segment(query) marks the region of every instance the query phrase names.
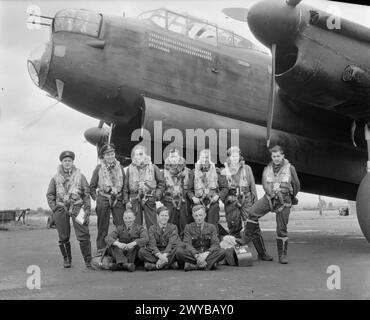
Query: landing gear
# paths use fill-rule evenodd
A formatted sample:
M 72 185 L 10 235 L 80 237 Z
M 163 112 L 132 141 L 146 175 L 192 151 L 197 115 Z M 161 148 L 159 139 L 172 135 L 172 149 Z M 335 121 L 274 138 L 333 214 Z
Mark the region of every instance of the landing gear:
M 365 126 L 365 138 L 367 142 L 368 157 L 367 166 L 367 172 L 366 176 L 362 180 L 357 193 L 356 200 L 356 204 L 357 216 L 360 227 L 368 242 L 370 243 L 370 131 L 367 123 Z

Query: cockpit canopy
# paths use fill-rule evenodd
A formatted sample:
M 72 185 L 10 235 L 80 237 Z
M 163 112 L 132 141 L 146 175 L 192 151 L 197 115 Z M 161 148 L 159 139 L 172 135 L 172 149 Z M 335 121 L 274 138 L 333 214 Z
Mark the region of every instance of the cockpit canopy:
M 238 35 L 233 32 L 219 27 L 215 24 L 210 23 L 207 21 L 187 15 L 179 14 L 166 9 L 158 9 L 156 10 L 144 12 L 138 16 L 138 19 L 147 20 L 160 27 L 189 37 L 189 38 L 202 41 L 215 46 L 223 45 L 240 48 L 256 49 L 252 42 Z
M 56 13 L 53 23 L 53 32 L 65 31 L 69 32 L 82 34 L 94 37 L 98 37 L 100 31 L 102 19 L 102 15 L 96 12 L 91 11 L 82 9 L 65 9 Z

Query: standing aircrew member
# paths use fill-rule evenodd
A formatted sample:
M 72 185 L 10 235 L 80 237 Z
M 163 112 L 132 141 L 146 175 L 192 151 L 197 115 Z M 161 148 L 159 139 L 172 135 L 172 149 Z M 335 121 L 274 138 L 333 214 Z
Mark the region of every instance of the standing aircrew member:
M 167 207 L 163 206 L 157 209 L 158 221 L 156 225 L 152 225 L 149 229 L 149 241 L 148 246 L 139 250 L 139 257 L 144 263 L 144 268 L 148 271 L 159 270 L 165 268 L 177 269 L 178 267 L 175 256 L 177 247 L 181 241 L 178 234 L 177 226 L 169 222 L 169 211 Z
M 247 208 L 251 207 L 257 199 L 257 195 L 254 177 L 250 166 L 246 165 L 243 158 L 240 153 L 240 149 L 236 146 L 231 146 L 228 151 L 228 157 L 221 172 L 221 174 L 225 176 L 228 183 L 228 195 L 225 201 L 225 214 L 229 232 L 229 234 L 238 238 L 240 237 L 240 232 L 242 229 L 242 221 L 247 219 Z
M 106 144 L 101 147 L 100 151 L 101 163 L 95 168 L 90 182 L 91 196 L 96 202 L 97 226 L 98 230 L 96 243 L 98 254 L 101 254 L 105 247 L 104 239 L 108 233 L 110 220 L 110 212 L 112 212 L 113 222 L 116 227 L 123 224 L 123 213 L 124 209 L 123 202 L 123 187 L 125 176 L 124 170 L 120 163 L 115 157 L 115 149 L 113 144 Z
M 300 183 L 295 169 L 284 156 L 284 150 L 277 145 L 269 150 L 271 154 L 272 161 L 265 168 L 263 172 L 262 181 L 265 195 L 252 206 L 249 210 L 249 214 L 245 229 L 245 235 L 247 240 L 253 238 L 257 228 L 259 228 L 258 222 L 259 218 L 271 211 L 276 213 L 277 231 L 277 246 L 279 262 L 283 264 L 288 263 L 287 257 L 288 241 L 287 225 L 292 204 L 297 204 L 296 196 L 300 189 Z
M 189 179 L 189 187 L 188 196 L 192 201 L 194 205 L 201 204 L 206 208 L 206 222 L 213 224 L 218 230 L 219 214 L 220 209 L 219 204 L 219 198 L 223 203 L 228 193 L 226 178 L 220 174 L 220 171 L 211 160 L 211 153 L 209 149 L 205 149 L 200 152 L 199 159 L 195 164 L 195 168 L 191 172 Z
M 225 213 L 230 236 L 231 235 L 239 238 L 241 237 L 240 232 L 242 229 L 242 221 L 246 221 L 248 217 L 248 210 L 257 200 L 257 193 L 253 173 L 250 166 L 246 165 L 238 147 L 236 146 L 231 146 L 228 151 L 229 156 L 226 161 L 224 169 L 221 172 L 226 178 L 228 182 L 228 195 L 225 202 Z M 255 230 L 255 235 L 252 239 L 260 260 L 270 261 L 274 260 L 271 256 L 267 254 L 263 240 L 259 227 Z
M 143 225 L 143 215 L 144 213 L 146 229 L 149 229 L 151 225 L 155 225 L 157 223 L 156 202 L 161 200 L 164 184 L 163 174 L 155 164 L 154 165 L 146 151 L 146 147 L 142 145 L 136 145 L 133 149 L 131 157 L 133 161 L 127 169 L 124 187 L 124 197 L 127 208 L 131 208 L 136 214 L 136 224 Z
M 176 256 L 179 267 L 187 271 L 202 269 L 210 270 L 215 269 L 217 263 L 225 258 L 225 249 L 220 248 L 218 235 L 216 227 L 212 224 L 205 222 L 206 212 L 203 205 L 197 204 L 192 209 L 194 222 L 187 224 L 185 228 L 183 241 L 186 247 L 179 246 L 176 252 Z
M 147 245 L 148 241 L 148 234 L 144 227 L 135 223 L 135 213 L 130 209 L 125 211 L 123 216 L 124 224 L 117 226 L 117 228 L 104 238 L 107 245 L 107 253 L 113 257 L 115 262 L 111 265 L 111 270 L 115 271 L 124 270 L 131 272 L 135 271 L 136 268 L 135 263 L 139 249 Z
M 70 151 L 65 151 L 61 153 L 59 158 L 62 164 L 58 166 L 56 175 L 51 179 L 46 195 L 49 207 L 53 212 L 53 221 L 55 222 L 59 238 L 59 247 L 64 259 L 64 268 L 70 268 L 72 260 L 70 240 L 70 216 L 72 220 L 77 239 L 80 245 L 80 249 L 84 259 L 86 267 L 91 268 L 91 247 L 89 230 L 88 226 L 91 209 L 89 185 L 84 175 L 74 165 L 75 154 Z M 75 219 L 83 206 L 85 213 L 85 221 L 81 224 Z
M 181 239 L 183 236 L 185 225 L 189 223 L 191 215 L 188 211 L 188 199 L 186 195 L 188 190 L 189 176 L 190 171 L 186 166 L 185 159 L 182 157 L 177 149 L 171 149 L 169 154 L 165 161 L 163 173 L 164 173 L 165 186 L 162 201 L 169 211 L 169 223 L 175 224 L 177 226 Z

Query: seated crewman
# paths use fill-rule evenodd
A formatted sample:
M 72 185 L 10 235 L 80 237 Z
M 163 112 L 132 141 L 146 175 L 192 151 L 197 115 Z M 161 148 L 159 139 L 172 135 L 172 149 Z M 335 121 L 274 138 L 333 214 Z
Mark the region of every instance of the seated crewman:
M 112 232 L 105 237 L 105 241 L 108 247 L 106 252 L 114 258 L 115 262 L 111 265 L 111 270 L 115 271 L 120 270 L 124 270 L 132 272 L 135 271 L 135 260 L 140 247 L 144 247 L 148 242 L 148 234 L 144 227 L 135 223 L 135 214 L 130 208 L 123 213 L 124 225 L 117 226 L 116 230 Z
M 224 259 L 225 257 L 225 250 L 220 247 L 216 227 L 212 224 L 205 222 L 206 213 L 204 205 L 195 205 L 192 210 L 192 214 L 195 222 L 185 225 L 184 236 L 183 243 L 184 241 L 185 246 L 179 246 L 176 252 L 176 256 L 179 267 L 184 269 L 186 271 L 202 269 L 211 270 L 216 268 L 216 263 Z
M 149 227 L 149 242 L 147 247 L 140 248 L 138 255 L 140 259 L 144 262 L 144 268 L 148 271 L 157 270 L 169 267 L 176 270 L 178 268 L 176 260 L 176 249 L 180 241 L 177 226 L 171 223 L 168 223 L 169 217 L 169 211 L 167 207 L 163 206 L 158 208 L 157 213 L 157 224 Z

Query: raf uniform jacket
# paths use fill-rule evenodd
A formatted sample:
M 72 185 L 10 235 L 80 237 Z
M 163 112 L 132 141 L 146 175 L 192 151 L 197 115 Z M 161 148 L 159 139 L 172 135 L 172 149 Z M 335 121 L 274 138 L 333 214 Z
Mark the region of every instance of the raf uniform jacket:
M 218 236 L 217 232 L 216 227 L 212 224 L 205 222 L 202 230 L 197 226 L 195 222 L 185 225 L 184 233 L 184 237 L 183 242 L 185 243 L 186 247 L 193 255 L 207 251 L 211 252 L 216 249 L 220 248 Z
M 127 244 L 131 242 L 136 241 L 139 247 L 143 247 L 147 244 L 149 239 L 148 236 L 147 232 L 144 227 L 135 223 L 134 223 L 129 231 L 126 225 L 121 225 L 116 228 L 117 229 L 113 231 L 105 237 L 105 241 L 108 246 L 110 246 L 117 240 L 122 243 L 126 243 Z
M 225 200 L 228 194 L 228 183 L 226 178 L 223 174 L 222 176 L 221 173 L 220 169 L 216 167 L 216 169 L 218 177 L 218 191 L 216 192 L 219 196 L 222 202 L 225 202 Z M 192 169 L 189 173 L 189 179 L 188 190 L 187 194 L 190 200 L 195 196 L 194 189 L 194 175 L 195 169 Z
M 92 177 L 90 183 L 90 189 L 91 197 L 95 202 L 97 198 L 97 190 L 99 182 L 99 173 L 101 166 L 99 163 L 93 172 Z M 123 167 L 121 164 L 122 175 L 123 179 L 122 183 L 124 186 L 125 176 L 125 172 Z M 117 198 L 121 200 L 123 199 L 123 186 L 121 191 L 122 195 Z
M 84 175 L 82 173 L 81 176 L 81 188 L 82 194 L 81 192 L 80 196 L 83 201 L 83 206 L 85 211 L 90 211 L 91 207 L 90 196 L 90 189 L 87 181 Z M 56 202 L 56 197 L 57 191 L 56 182 L 54 178 L 55 177 L 53 177 L 50 182 L 48 188 L 47 193 L 46 195 L 48 204 L 51 210 L 54 212 L 57 210 L 58 206 Z
M 168 222 L 163 232 L 162 229 L 158 224 L 150 226 L 149 231 L 149 242 L 148 247 L 154 255 L 160 252 L 169 253 L 180 243 L 180 239 L 178 233 L 177 226 Z

